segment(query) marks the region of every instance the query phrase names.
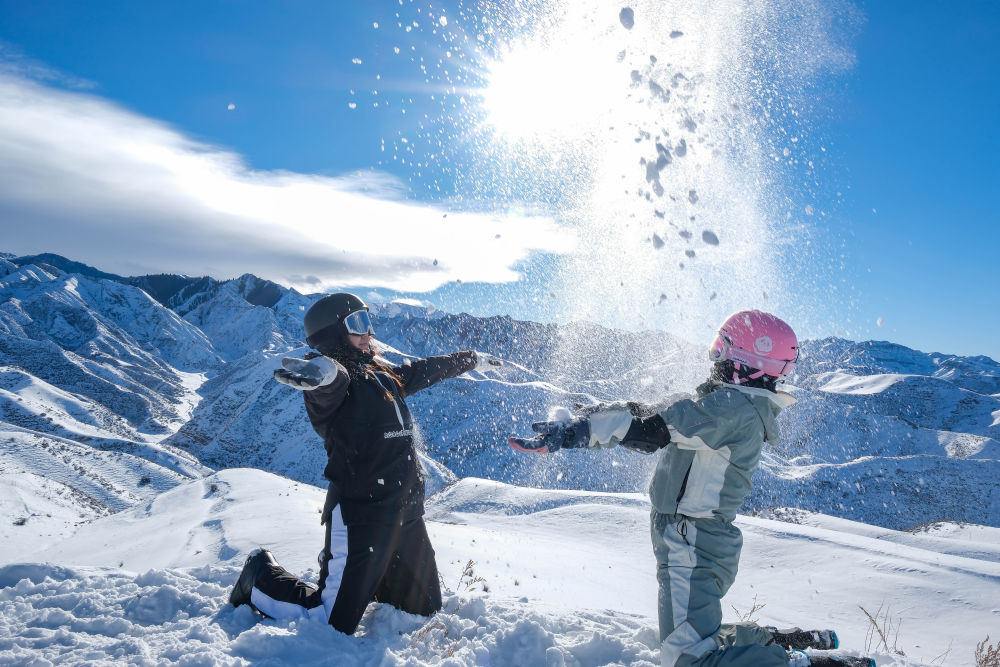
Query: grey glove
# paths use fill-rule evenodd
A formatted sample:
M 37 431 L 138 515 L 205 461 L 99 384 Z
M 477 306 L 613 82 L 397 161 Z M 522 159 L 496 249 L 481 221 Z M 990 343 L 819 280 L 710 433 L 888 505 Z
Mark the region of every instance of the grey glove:
M 333 382 L 337 377 L 340 367 L 337 363 L 328 358 L 320 356 L 307 360 L 288 357 L 282 359 L 282 368 L 274 371 L 274 379 L 281 383 L 303 391 L 309 391 Z
M 472 370 L 482 373 L 489 371 L 495 371 L 504 364 L 500 359 L 484 352 L 474 351 L 476 361 L 476 365 Z

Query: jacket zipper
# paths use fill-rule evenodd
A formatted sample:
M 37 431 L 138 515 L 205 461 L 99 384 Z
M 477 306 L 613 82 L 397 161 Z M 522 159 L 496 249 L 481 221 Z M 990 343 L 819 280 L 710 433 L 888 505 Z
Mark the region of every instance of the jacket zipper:
M 694 464 L 693 460 L 687 470 L 684 477 L 678 494 L 675 502 L 679 505 L 686 491 L 686 488 L 691 470 Z
M 394 407 L 401 429 L 405 430 L 405 426 L 401 414 L 401 412 L 395 400 L 393 393 L 388 390 L 378 377 L 377 373 L 373 371 L 372 374 L 380 386 L 390 397 Z

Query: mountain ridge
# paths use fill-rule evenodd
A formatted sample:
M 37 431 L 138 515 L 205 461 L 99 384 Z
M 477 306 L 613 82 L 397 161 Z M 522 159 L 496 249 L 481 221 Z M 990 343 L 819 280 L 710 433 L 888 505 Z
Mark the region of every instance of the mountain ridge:
M 190 456 L 206 470 L 251 464 L 308 484 L 322 485 L 323 448 L 307 422 L 299 393 L 271 381 L 270 373 L 283 355 L 303 353 L 302 315 L 315 298 L 247 274 L 227 282 L 163 274 L 161 300 L 127 280 L 64 272 L 51 263 L 40 265 L 0 260 L 0 434 L 27 452 L 49 438 L 65 438 L 84 446 L 145 452 L 157 466 L 157 456 Z M 802 358 L 788 384 L 800 403 L 779 416 L 783 444 L 766 448 L 751 494 L 741 511 L 756 514 L 791 506 L 896 529 L 944 519 L 1000 526 L 1000 497 L 993 481 L 1000 472 L 1000 395 L 995 391 L 1000 365 L 986 356 L 962 357 L 920 352 L 892 343 L 828 338 L 802 342 Z M 702 348 L 658 331 L 623 332 L 583 322 L 560 325 L 520 321 L 504 316 L 482 318 L 402 301 L 371 305 L 387 357 L 394 361 L 472 348 L 500 356 L 509 363 L 489 377 L 472 374 L 432 387 L 409 398 L 426 454 L 462 477 L 484 477 L 524 486 L 633 492 L 643 491 L 655 459 L 623 451 L 531 457 L 513 453 L 505 444 L 508 435 L 523 434 L 553 406 L 627 399 L 655 403 L 693 388 L 708 375 Z M 24 454 L 10 468 L 35 473 Z

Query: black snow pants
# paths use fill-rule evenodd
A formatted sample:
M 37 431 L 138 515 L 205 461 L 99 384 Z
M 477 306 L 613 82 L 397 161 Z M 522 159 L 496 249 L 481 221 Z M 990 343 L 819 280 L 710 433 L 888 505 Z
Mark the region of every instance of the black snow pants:
M 422 517 L 400 525 L 392 526 L 365 524 L 348 527 L 348 552 L 339 591 L 329 617 L 330 624 L 348 635 L 354 632 L 368 604 L 372 600 L 389 604 L 408 613 L 431 616 L 442 606 L 440 583 L 433 550 Z
M 254 606 L 272 618 L 295 618 L 323 614 L 333 627 L 346 634 L 354 634 L 368 604 L 373 601 L 387 603 L 409 613 L 429 616 L 442 608 L 441 591 L 433 550 L 422 518 L 413 519 L 401 525 L 367 524 L 351 525 L 343 529 L 339 509 L 335 507 L 326 535 L 326 544 L 321 556 L 320 586 L 316 588 L 302 581 L 280 566 L 273 566 L 258 577 L 251 596 Z

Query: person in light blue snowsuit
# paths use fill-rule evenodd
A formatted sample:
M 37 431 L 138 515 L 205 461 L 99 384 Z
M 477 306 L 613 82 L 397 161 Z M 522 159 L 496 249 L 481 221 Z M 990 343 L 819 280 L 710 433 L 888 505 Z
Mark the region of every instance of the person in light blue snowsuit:
M 793 330 L 778 317 L 755 310 L 738 312 L 725 320 L 709 353 L 714 364 L 711 379 L 697 388 L 697 397 L 658 407 L 627 402 L 586 407 L 574 415 L 566 411 L 532 427 L 539 435 L 529 439 L 510 438 L 510 446 L 524 452 L 549 453 L 565 447 L 595 449 L 619 446 L 647 453 L 662 451 L 648 491 L 652 502 L 651 535 L 657 565 L 661 659 L 663 667 L 787 667 L 791 664 L 811 664 L 804 653 L 791 654 L 785 649 L 836 648 L 836 635 L 831 631 L 777 630 L 750 623 L 722 624 L 721 600 L 736 578 L 743 538 L 733 520 L 750 488 L 764 442 L 778 444 L 777 413 L 796 402 L 792 395 L 776 390 L 776 382 L 793 370 L 799 347 Z M 851 664 L 828 658 L 813 658 L 811 665 Z

